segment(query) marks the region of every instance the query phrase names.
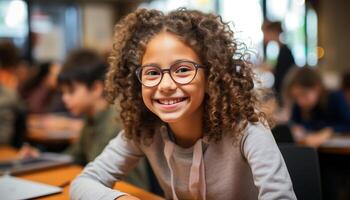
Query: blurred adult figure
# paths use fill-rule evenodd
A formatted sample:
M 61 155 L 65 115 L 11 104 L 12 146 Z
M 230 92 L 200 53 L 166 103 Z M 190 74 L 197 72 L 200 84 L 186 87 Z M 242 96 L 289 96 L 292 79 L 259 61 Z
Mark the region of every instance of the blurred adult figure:
M 277 43 L 279 47 L 279 52 L 275 66 L 273 67 L 275 80 L 274 85 L 273 87 L 276 93 L 278 101 L 281 104 L 282 95 L 281 94 L 282 84 L 285 77 L 288 72 L 295 64 L 295 63 L 293 55 L 291 51 L 286 44 L 282 43 L 281 39 L 280 41 L 280 36 L 283 31 L 282 27 L 280 22 L 273 22 L 265 21 L 263 24 L 262 29 L 264 36 L 264 44 L 266 47 L 269 42 L 273 41 L 277 42 Z

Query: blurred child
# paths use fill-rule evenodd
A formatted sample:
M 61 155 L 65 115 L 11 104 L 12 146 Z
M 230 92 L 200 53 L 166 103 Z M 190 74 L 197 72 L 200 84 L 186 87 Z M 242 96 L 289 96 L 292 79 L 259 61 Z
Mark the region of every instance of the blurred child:
M 293 133 L 298 142 L 303 143 L 310 146 L 317 147 L 328 140 L 334 133 L 343 133 L 350 132 L 350 109 L 345 99 L 344 95 L 340 92 L 330 92 L 326 90 L 320 75 L 316 70 L 309 67 L 305 67 L 301 68 L 297 68 L 291 72 L 291 76 L 286 87 L 287 96 L 292 100 L 293 104 L 291 120 L 293 124 Z
M 142 157 L 147 157 L 154 172 L 165 194 L 166 199 L 267 199 L 296 199 L 286 166 L 269 129 L 261 123 L 266 121 L 256 110 L 257 102 L 253 89 L 253 75 L 249 62 L 239 55 L 236 43 L 228 24 L 222 22 L 220 17 L 214 14 L 206 14 L 199 11 L 181 9 L 165 14 L 156 10 L 140 9 L 130 14 L 117 24 L 106 88 L 111 102 L 120 101 L 124 130 L 112 141 L 95 161 L 89 164 L 72 184 L 70 194 L 72 199 L 138 199 L 125 193 L 111 189 L 115 182 L 120 180 Z
M 72 115 L 84 117 L 84 124 L 79 141 L 67 149 L 64 153 L 72 155 L 76 163 L 84 165 L 94 160 L 102 151 L 111 139 L 115 137 L 121 129 L 122 126 L 117 119 L 118 113 L 110 106 L 104 97 L 104 79 L 107 68 L 107 65 L 102 58 L 95 51 L 83 49 L 71 53 L 66 60 L 58 77 L 58 83 L 63 95 L 63 100 L 67 108 Z M 127 178 L 126 181 L 143 188 L 147 189 L 149 184 L 143 161 Z M 22 150 L 22 155 L 27 153 Z M 36 153 L 32 151 L 31 153 Z

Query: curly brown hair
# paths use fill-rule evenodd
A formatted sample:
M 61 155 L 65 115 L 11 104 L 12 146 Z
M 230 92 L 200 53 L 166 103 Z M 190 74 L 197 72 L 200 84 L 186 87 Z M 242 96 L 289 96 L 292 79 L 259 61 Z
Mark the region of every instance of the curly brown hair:
M 251 64 L 246 58 L 246 51 L 240 51 L 243 45 L 234 40 L 234 33 L 230 29 L 228 23 L 224 23 L 219 15 L 207 14 L 198 11 L 181 8 L 166 15 L 159 11 L 155 10 L 139 9 L 128 15 L 115 26 L 113 49 L 109 58 L 110 66 L 106 81 L 107 99 L 112 103 L 120 100 L 121 116 L 127 138 L 137 141 L 145 141 L 152 138 L 155 133 L 156 125 L 161 121 L 158 117 L 147 109 L 142 100 L 141 87 L 134 72 L 139 67 L 148 42 L 153 37 L 161 32 L 167 32 L 177 35 L 183 42 L 191 47 L 199 56 L 206 69 L 207 86 L 208 90 L 204 100 L 204 109 L 203 124 L 205 135 L 211 141 L 219 141 L 225 133 L 230 133 L 234 140 L 241 135 L 249 122 L 259 122 L 261 115 L 256 108 L 257 99 L 253 91 L 254 85 Z

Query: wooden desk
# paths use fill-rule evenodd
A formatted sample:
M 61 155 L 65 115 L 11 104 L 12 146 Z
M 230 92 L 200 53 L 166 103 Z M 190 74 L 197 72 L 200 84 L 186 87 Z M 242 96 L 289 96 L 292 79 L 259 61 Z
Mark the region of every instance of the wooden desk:
M 16 149 L 8 146 L 0 146 L 0 160 L 7 160 L 12 159 L 17 155 L 16 152 L 17 152 Z
M 67 166 L 59 167 L 20 175 L 18 177 L 51 185 L 56 186 L 63 186 L 63 192 L 61 193 L 41 198 L 39 199 L 52 200 L 56 200 L 69 199 L 69 183 L 82 171 L 82 167 L 75 165 L 71 165 Z M 123 182 L 118 182 L 114 188 L 130 194 L 137 197 L 141 199 L 150 200 L 161 200 L 164 199 L 160 197 L 144 190 L 136 187 L 130 184 Z M 16 150 L 10 147 L 0 147 L 0 159 L 7 159 L 16 156 Z

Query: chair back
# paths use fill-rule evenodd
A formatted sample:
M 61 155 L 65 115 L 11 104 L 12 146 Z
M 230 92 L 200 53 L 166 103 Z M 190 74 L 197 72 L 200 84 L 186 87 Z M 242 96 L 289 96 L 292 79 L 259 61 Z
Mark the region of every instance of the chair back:
M 321 183 L 319 162 L 318 157 L 317 151 L 315 149 L 307 147 L 303 147 L 291 144 L 279 144 L 280 150 L 283 156 L 291 178 L 293 184 L 294 190 L 298 200 L 318 200 L 322 199 Z

